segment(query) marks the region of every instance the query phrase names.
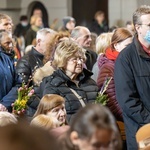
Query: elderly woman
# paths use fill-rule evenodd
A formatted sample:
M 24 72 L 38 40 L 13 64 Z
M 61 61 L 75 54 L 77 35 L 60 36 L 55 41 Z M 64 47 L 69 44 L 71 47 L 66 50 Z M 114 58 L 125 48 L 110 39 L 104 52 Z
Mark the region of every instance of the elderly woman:
M 56 69 L 53 74 L 43 79 L 43 81 L 40 86 L 42 93 L 42 95 L 49 94 L 57 94 L 65 98 L 65 109 L 66 107 L 68 122 L 71 118 L 73 114 L 74 115 L 80 108 L 85 106 L 87 103 L 91 103 L 95 101 L 97 94 L 98 88 L 95 82 L 91 78 L 92 73 L 85 69 L 84 66 L 86 59 L 84 50 L 77 44 L 73 41 L 69 39 L 61 42 L 60 42 L 56 48 L 54 56 L 53 64 Z

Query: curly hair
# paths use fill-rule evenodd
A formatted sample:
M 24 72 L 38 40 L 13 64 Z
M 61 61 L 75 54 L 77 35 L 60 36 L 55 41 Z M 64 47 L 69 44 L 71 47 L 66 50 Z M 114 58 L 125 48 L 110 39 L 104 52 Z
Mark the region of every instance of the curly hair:
M 59 43 L 57 47 L 54 55 L 54 59 L 52 63 L 54 67 L 58 69 L 59 68 L 64 69 L 67 63 L 67 60 L 72 57 L 77 53 L 79 53 L 82 57 L 84 61 L 86 60 L 85 51 L 86 50 L 81 47 L 71 39 L 67 39 L 69 40 L 63 40 L 63 41 Z

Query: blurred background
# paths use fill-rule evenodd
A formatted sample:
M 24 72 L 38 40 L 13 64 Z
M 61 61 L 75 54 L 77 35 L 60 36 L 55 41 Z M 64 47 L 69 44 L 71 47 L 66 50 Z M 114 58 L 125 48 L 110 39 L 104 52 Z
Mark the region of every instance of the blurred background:
M 65 16 L 73 16 L 76 20 L 77 25 L 83 25 L 88 27 L 89 25 L 92 21 L 94 17 L 95 12 L 99 10 L 100 10 L 104 11 L 106 19 L 110 27 L 115 25 L 120 26 L 124 26 L 127 20 L 132 20 L 131 16 L 134 10 L 139 6 L 143 4 L 150 5 L 150 1 L 148 0 L 37 0 L 39 1 L 33 0 L 1 0 L 0 3 L 0 11 L 1 13 L 5 13 L 12 17 L 13 22 L 15 26 L 19 21 L 20 16 L 23 15 L 27 15 L 29 19 L 30 18 L 35 8 L 39 8 L 42 10 L 43 14 L 43 18 L 46 23 L 50 26 L 51 25 L 55 25 L 57 29 L 57 27 L 61 26 L 62 22 L 62 18 Z

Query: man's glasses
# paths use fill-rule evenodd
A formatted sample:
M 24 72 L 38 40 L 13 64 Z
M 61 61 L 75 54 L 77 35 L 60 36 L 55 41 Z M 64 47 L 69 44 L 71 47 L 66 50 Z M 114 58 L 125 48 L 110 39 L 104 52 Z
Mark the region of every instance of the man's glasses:
M 138 24 L 140 25 L 144 25 L 148 27 L 149 28 L 150 28 L 150 24 Z

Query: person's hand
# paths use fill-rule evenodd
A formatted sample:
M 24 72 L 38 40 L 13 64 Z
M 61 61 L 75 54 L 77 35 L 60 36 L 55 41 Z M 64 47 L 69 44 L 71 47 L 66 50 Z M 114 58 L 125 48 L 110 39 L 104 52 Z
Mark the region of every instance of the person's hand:
M 4 105 L 0 104 L 0 111 L 9 111 L 7 109 Z
M 52 66 L 52 61 L 49 61 L 43 66 L 47 67 Z

